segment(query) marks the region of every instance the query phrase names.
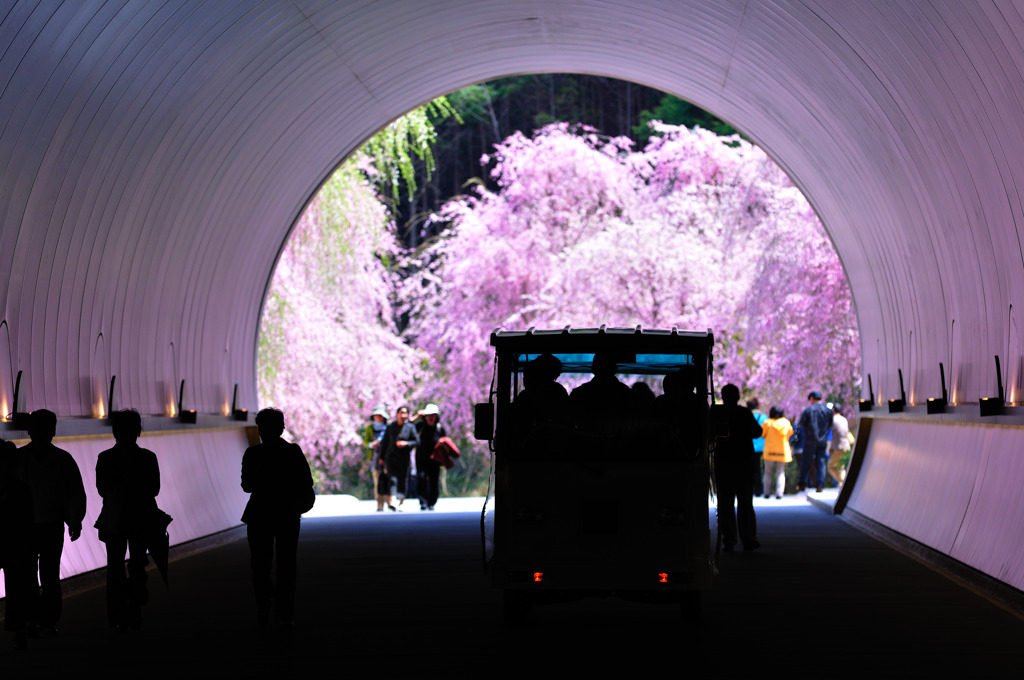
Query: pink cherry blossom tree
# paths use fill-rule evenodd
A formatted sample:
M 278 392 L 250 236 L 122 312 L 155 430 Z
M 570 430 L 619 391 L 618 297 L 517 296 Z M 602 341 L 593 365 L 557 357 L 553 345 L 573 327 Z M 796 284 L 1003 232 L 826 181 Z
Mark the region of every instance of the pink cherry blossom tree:
M 374 405 L 439 403 L 448 432 L 463 439 L 471 428 L 471 404 L 487 398 L 493 355 L 487 339 L 494 328 L 613 325 L 713 329 L 716 335 L 716 385 L 734 382 L 767 405 L 779 405 L 796 418 L 809 388 L 821 388 L 833 398 L 851 402 L 858 392 L 859 344 L 851 296 L 842 267 L 825 233 L 803 196 L 766 154 L 739 138 L 659 124 L 646 147 L 637 151 L 626 138 L 607 139 L 586 127 L 553 124 L 531 136 L 516 132 L 485 157 L 498 191 L 481 188 L 450 201 L 430 220 L 447 228 L 415 253 L 401 253 L 381 189 L 393 192 L 410 158 L 388 167 L 389 148 L 430 136 L 388 129 L 376 142 L 374 158 L 362 151 L 344 164 L 311 203 L 282 254 L 266 303 L 260 345 L 260 403 L 278 406 L 287 413 L 289 432 L 312 458 L 328 487 L 361 463 L 359 431 Z M 472 443 L 465 440 L 464 465 L 481 463 Z M 409 321 L 401 335 L 395 318 Z
M 602 139 L 593 130 L 556 123 L 530 137 L 517 133 L 495 148 L 491 173 L 499 188 L 495 193 L 478 187 L 472 194 L 451 200 L 434 218 L 450 225 L 444 235 L 418 254 L 419 272 L 402 283 L 411 323 L 406 338 L 429 354 L 429 367 L 415 393 L 445 405 L 448 423 L 459 433 L 469 430 L 472 403 L 486 398 L 493 358 L 487 339 L 494 328 L 612 325 L 714 329 L 717 340 L 718 385 L 731 381 L 795 416 L 807 390 L 816 386 L 838 397 L 852 399 L 859 383 L 859 347 L 850 294 L 840 263 L 812 209 L 786 176 L 763 152 L 738 137 L 723 138 L 703 130 L 660 125 L 644 150 L 632 151 L 629 139 Z

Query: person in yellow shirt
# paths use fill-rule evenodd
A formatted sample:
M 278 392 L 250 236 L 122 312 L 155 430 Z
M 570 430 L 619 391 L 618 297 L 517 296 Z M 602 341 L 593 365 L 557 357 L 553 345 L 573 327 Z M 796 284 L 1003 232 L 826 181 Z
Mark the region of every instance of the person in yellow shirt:
M 769 498 L 774 488 L 776 499 L 781 499 L 785 489 L 785 465 L 793 460 L 789 440 L 794 431 L 791 422 L 785 418 L 782 410 L 774 405 L 770 410 L 769 417 L 762 425 L 762 435 L 765 441 L 763 454 L 764 462 L 764 498 Z

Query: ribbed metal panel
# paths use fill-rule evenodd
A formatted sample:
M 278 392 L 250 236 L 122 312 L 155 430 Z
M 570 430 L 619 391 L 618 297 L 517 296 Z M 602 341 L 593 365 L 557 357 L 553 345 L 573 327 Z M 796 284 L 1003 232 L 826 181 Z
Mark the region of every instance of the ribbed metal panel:
M 1024 589 L 1024 498 L 1019 489 L 1024 473 L 1024 428 L 965 423 L 945 424 L 875 419 L 857 482 L 848 501 L 848 507 L 877 522 L 1020 589 Z
M 334 166 L 383 123 L 433 96 L 485 78 L 531 71 L 583 71 L 634 79 L 680 94 L 741 127 L 785 167 L 820 212 L 848 270 L 857 302 L 866 362 L 881 401 L 896 391 L 896 369 L 903 368 L 911 401 L 918 400 L 938 361 L 949 363 L 954 401 L 972 401 L 992 391 L 991 355 L 1022 356 L 1020 335 L 1011 333 L 1010 306 L 1020 307 L 1024 276 L 1019 238 L 1021 161 L 1024 52 L 1018 39 L 1024 23 L 1016 3 L 802 2 L 518 2 L 471 0 L 352 2 L 249 0 L 231 3 L 179 2 L 15 2 L 0 19 L 0 216 L 0 280 L 15 367 L 26 371 L 30 407 L 47 405 L 65 416 L 95 411 L 93 384 L 107 371 L 121 378 L 124 402 L 150 412 L 166 411 L 169 389 L 184 377 L 192 404 L 202 411 L 220 411 L 234 382 L 240 382 L 244 404 L 254 405 L 254 346 L 262 297 L 276 257 L 300 208 Z M 1021 393 L 1020 370 L 1007 377 L 1010 395 Z M 92 351 L 102 333 L 105 359 Z M 167 354 L 173 344 L 174 374 L 169 376 Z

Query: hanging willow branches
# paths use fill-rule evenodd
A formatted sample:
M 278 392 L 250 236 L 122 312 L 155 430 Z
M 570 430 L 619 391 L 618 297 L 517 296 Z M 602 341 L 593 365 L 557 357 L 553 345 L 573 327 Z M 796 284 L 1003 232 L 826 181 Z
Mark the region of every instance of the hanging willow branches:
M 362 150 L 371 160 L 378 173 L 377 182 L 383 186 L 389 186 L 393 196 L 398 196 L 403 181 L 408 193 L 414 193 L 417 187 L 414 157 L 424 163 L 426 177 L 429 178 L 435 169 L 435 161 L 431 150 L 436 138 L 435 125 L 450 116 L 461 123 L 461 118 L 445 97 L 440 97 L 394 121 L 371 138 Z

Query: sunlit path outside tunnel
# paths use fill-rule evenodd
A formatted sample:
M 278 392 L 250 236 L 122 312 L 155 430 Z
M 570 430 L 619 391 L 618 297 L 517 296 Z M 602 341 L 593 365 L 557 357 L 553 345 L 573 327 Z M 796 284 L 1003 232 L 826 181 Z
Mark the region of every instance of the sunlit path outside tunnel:
M 360 500 L 352 496 L 342 495 L 318 495 L 312 510 L 302 516 L 307 519 L 357 516 L 369 514 L 390 515 L 390 511 L 377 513 L 375 501 Z M 467 513 L 479 515 L 484 509 L 485 499 L 481 497 L 472 497 L 466 498 L 451 497 L 438 499 L 436 514 L 456 514 Z M 803 506 L 809 503 L 806 494 L 787 494 L 781 499 L 769 499 L 755 498 L 754 503 L 757 508 L 767 508 Z M 830 488 L 819 494 L 812 493 L 813 497 L 828 506 L 834 505 L 838 491 L 834 488 Z M 412 514 L 429 516 L 436 513 L 420 511 L 414 498 L 397 513 L 405 515 Z M 713 509 L 716 505 L 715 498 L 709 495 L 709 508 Z
M 393 513 L 426 515 L 441 514 L 460 514 L 467 513 L 479 515 L 483 511 L 485 499 L 481 497 L 460 498 L 456 497 L 446 497 L 438 499 L 435 512 L 420 511 L 417 499 L 410 499 L 398 510 L 393 512 L 389 510 L 377 513 L 376 502 L 371 500 L 360 500 L 350 495 L 318 495 L 313 508 L 302 517 L 307 518 L 327 518 L 357 516 L 369 514 L 389 515 Z

